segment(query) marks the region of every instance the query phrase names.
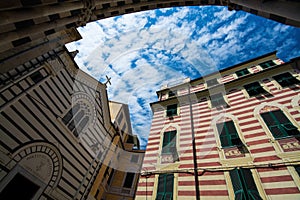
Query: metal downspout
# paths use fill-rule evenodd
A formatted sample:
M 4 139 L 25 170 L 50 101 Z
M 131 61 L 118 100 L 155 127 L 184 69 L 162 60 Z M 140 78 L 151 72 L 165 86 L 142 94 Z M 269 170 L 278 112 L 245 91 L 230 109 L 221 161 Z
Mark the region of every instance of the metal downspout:
M 191 128 L 192 138 L 193 156 L 194 172 L 195 184 L 196 196 L 196 200 L 200 200 L 200 191 L 199 187 L 198 172 L 197 167 L 198 169 L 197 161 L 196 144 L 195 139 L 194 124 L 193 115 L 192 104 L 190 96 L 190 86 L 188 86 L 188 94 L 189 108 L 190 112 Z

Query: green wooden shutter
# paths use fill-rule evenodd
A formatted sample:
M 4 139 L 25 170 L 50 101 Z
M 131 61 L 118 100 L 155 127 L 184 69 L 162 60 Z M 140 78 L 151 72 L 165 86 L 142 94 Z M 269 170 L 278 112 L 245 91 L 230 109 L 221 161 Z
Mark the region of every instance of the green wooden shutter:
M 276 65 L 276 63 L 275 63 L 271 60 L 269 61 L 267 61 L 263 63 L 258 64 L 264 69 L 266 69 Z
M 260 82 L 255 82 L 253 83 L 249 83 L 251 84 L 244 85 L 244 87 L 248 93 L 250 97 L 251 96 L 255 96 L 266 92 L 263 88 L 259 83 Z
M 233 121 L 230 121 L 226 122 L 217 124 L 217 128 L 220 136 L 220 139 L 222 147 L 239 146 L 243 145 L 243 144 L 240 139 L 234 124 Z
M 250 169 L 234 169 L 229 172 L 230 174 L 231 180 L 233 185 L 235 197 L 236 200 L 262 200 L 262 198 L 260 196 L 251 173 Z
M 299 84 L 300 81 L 290 74 L 290 73 L 287 72 L 279 75 L 273 76 L 273 77 L 282 87 L 291 86 L 289 85 Z
M 231 179 L 233 186 L 235 196 L 235 200 L 244 200 L 248 199 L 246 197 L 245 190 L 244 186 L 242 182 L 242 177 L 241 179 L 239 171 L 238 169 L 234 169 L 234 170 L 229 171 Z
M 275 111 L 271 111 L 266 113 L 262 113 L 261 115 L 266 124 L 274 137 L 275 138 L 280 138 L 292 135 L 298 135 L 299 133 L 299 131 L 297 129 L 289 120 L 280 109 Z
M 173 199 L 173 195 L 174 179 L 174 175 L 172 174 L 160 174 L 158 180 L 158 184 L 156 200 L 171 200 Z
M 252 173 L 250 169 L 240 169 L 239 171 L 243 180 L 243 181 L 245 185 L 246 191 L 245 191 L 247 195 L 247 199 L 252 200 L 262 200 L 262 198 L 260 196 L 255 183 L 253 178 Z
M 235 72 L 236 73 L 238 77 L 244 76 L 250 73 L 248 69 L 246 68 Z
M 170 117 L 173 116 L 177 115 L 177 104 L 175 104 L 167 106 L 166 116 Z

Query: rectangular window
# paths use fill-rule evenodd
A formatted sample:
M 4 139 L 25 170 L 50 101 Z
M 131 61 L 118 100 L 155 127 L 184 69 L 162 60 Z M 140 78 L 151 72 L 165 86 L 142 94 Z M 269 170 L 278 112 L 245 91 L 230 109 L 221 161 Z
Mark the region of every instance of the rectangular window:
M 34 72 L 34 73 L 30 75 L 30 77 L 34 83 L 38 83 L 39 82 L 44 78 L 40 71 L 38 71 Z
M 268 61 L 258 64 L 264 69 L 266 69 L 271 67 L 276 66 L 276 62 L 275 64 L 272 60 Z
M 280 109 L 275 111 L 271 111 L 266 113 L 262 113 L 261 115 L 263 119 L 268 127 L 274 138 L 279 138 L 296 135 L 299 135 L 299 131 L 298 130 L 289 120 Z
M 177 91 L 169 91 L 168 95 L 170 99 L 170 97 L 175 97 L 177 95 Z
M 174 175 L 172 174 L 160 174 L 158 179 L 158 183 L 157 192 L 156 200 L 171 200 L 173 199 L 173 195 L 174 179 Z
M 298 165 L 294 166 L 295 169 L 299 177 L 300 177 L 300 165 Z
M 219 84 L 217 80 L 217 78 L 213 78 L 215 79 L 208 80 L 206 81 L 207 87 L 208 87 Z
M 130 172 L 129 171 L 126 175 L 125 181 L 124 182 L 123 187 L 127 188 L 131 188 L 133 184 L 135 174 Z
M 107 185 L 111 185 L 112 178 L 114 174 L 114 168 L 112 168 L 111 173 L 110 171 L 109 177 L 107 181 Z
M 262 199 L 260 196 L 253 178 L 250 169 L 235 169 L 230 171 L 229 170 L 231 181 L 232 181 L 235 197 L 236 200 L 260 200 Z
M 244 85 L 244 87 L 248 93 L 250 97 L 260 95 L 258 94 L 262 94 L 266 92 L 262 86 L 261 86 L 259 82 L 255 82 L 253 83 L 249 83 L 251 84 Z
M 239 70 L 234 73 L 236 73 L 238 77 L 244 76 L 250 73 L 248 69 L 246 67 L 245 69 Z
M 222 105 L 227 106 L 227 104 L 224 99 L 223 96 L 223 94 L 221 93 L 217 93 L 219 94 L 214 94 L 210 96 L 211 103 L 212 107 L 215 107 L 224 106 Z
M 222 147 L 239 146 L 243 145 L 243 144 L 240 139 L 234 124 L 233 121 L 228 121 L 226 122 L 217 124 L 217 129 L 220 136 L 220 139 Z
M 169 132 L 165 132 L 164 135 L 162 149 L 162 154 L 174 154 L 176 152 L 177 154 L 176 143 L 176 131 L 167 131 Z
M 300 81 L 290 74 L 290 73 L 287 72 L 279 75 L 273 76 L 273 79 L 277 81 L 282 87 L 290 86 L 295 84 L 299 84 Z
M 135 154 L 131 156 L 131 162 L 134 163 L 138 163 L 139 159 L 139 155 L 135 155 Z
M 177 104 L 175 104 L 167 106 L 166 116 L 169 117 L 176 116 L 177 114 Z

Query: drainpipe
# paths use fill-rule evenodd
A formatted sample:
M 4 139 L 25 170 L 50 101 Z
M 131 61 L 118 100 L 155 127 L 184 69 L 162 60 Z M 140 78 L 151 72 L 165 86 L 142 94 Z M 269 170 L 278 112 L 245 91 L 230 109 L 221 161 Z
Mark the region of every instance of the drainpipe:
M 196 144 L 195 139 L 194 124 L 193 115 L 192 104 L 190 96 L 190 86 L 188 86 L 188 96 L 189 106 L 190 114 L 191 126 L 192 140 L 193 156 L 194 172 L 195 184 L 196 196 L 196 200 L 200 200 L 200 191 L 199 187 L 198 172 L 197 167 L 198 169 L 197 161 Z

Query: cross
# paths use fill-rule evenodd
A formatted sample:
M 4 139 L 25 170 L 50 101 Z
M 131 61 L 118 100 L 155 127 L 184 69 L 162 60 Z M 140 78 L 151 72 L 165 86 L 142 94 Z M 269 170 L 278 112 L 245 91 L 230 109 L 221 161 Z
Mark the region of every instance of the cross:
M 110 85 L 111 85 L 111 81 L 110 83 L 111 77 L 108 77 L 106 74 L 106 77 L 107 81 L 103 84 L 107 85 L 108 82 L 109 84 Z

